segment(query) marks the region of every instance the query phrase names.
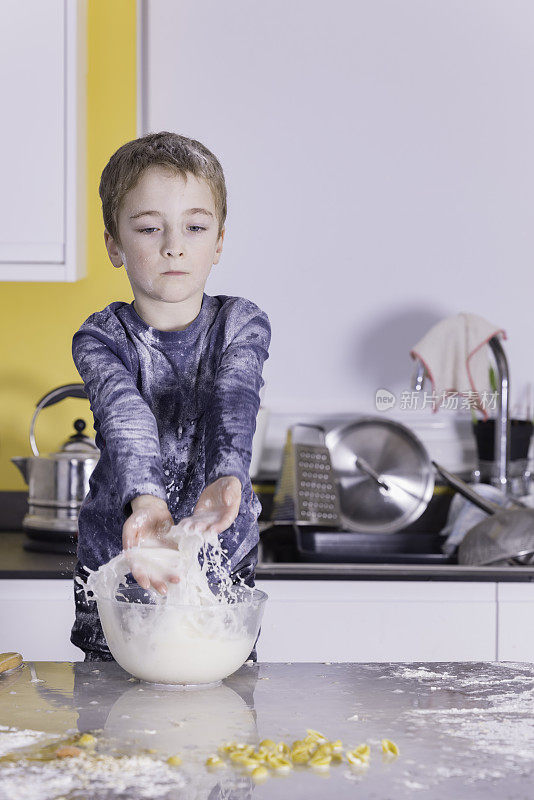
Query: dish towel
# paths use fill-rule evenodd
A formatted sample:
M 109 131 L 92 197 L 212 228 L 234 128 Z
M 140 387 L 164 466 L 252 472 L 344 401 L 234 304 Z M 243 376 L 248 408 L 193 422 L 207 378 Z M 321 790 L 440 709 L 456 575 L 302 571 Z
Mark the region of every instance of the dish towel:
M 490 362 L 487 344 L 492 337 L 501 335 L 506 340 L 505 331 L 476 314 L 468 313 L 461 313 L 442 320 L 433 327 L 428 332 L 414 347 L 410 353 L 411 357 L 421 361 L 432 384 L 432 394 L 438 398 L 454 392 L 472 399 L 471 405 L 481 411 L 485 420 L 488 416 L 484 402 L 491 392 L 489 373 Z M 433 412 L 438 411 L 438 404 L 436 399 L 433 403 Z

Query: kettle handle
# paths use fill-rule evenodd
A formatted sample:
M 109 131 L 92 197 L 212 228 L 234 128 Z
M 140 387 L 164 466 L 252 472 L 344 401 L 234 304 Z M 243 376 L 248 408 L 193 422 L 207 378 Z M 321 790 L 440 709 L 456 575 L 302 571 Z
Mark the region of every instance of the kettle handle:
M 29 438 L 32 451 L 35 456 L 39 456 L 39 452 L 36 444 L 35 435 L 35 427 L 38 415 L 43 409 L 69 397 L 85 399 L 88 399 L 83 383 L 73 383 L 71 384 L 63 385 L 49 392 L 38 402 L 31 421 Z

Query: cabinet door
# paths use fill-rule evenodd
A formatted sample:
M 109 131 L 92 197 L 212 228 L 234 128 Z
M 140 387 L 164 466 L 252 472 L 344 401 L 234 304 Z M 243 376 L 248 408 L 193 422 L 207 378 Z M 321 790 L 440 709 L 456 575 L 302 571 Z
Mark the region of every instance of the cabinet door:
M 80 661 L 84 659 L 84 654 L 70 642 L 70 633 L 74 619 L 73 580 L 0 580 L 0 602 L 2 610 L 0 620 L 0 639 L 2 643 L 2 650 L 20 652 L 25 660 L 42 661 Z
M 534 583 L 498 583 L 498 651 L 497 660 L 502 661 L 523 661 L 534 662 L 534 641 L 531 633 L 532 621 L 534 613 Z
M 309 662 L 332 661 L 336 662 L 491 661 L 496 659 L 496 618 L 495 585 L 487 583 L 442 582 L 290 581 L 260 581 L 256 583 L 268 596 L 258 647 L 258 658 L 265 662 Z M 83 660 L 83 653 L 69 642 L 74 613 L 72 580 L 1 580 L 0 585 L 0 635 L 5 651 L 19 651 L 28 660 Z
M 82 112 L 85 101 L 83 65 L 85 58 L 85 6 L 77 0 L 2 0 L 0 38 L 0 71 L 2 75 L 2 124 L 0 128 L 0 146 L 2 154 L 2 191 L 0 195 L 0 280 L 73 280 L 83 275 L 83 259 L 79 259 L 84 222 L 82 218 L 85 150 Z
M 269 595 L 258 645 L 258 657 L 263 661 L 411 662 L 416 661 L 493 661 L 496 657 L 496 605 L 494 584 L 457 582 L 267 581 L 260 581 L 256 585 Z

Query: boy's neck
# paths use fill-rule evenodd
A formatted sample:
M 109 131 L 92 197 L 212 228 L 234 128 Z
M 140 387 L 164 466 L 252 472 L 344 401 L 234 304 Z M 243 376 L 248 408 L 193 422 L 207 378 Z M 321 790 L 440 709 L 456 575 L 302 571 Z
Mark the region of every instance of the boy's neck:
M 164 302 L 160 300 L 153 300 L 147 297 L 135 298 L 134 303 L 134 308 L 139 317 L 149 326 L 164 332 L 181 331 L 188 327 L 198 315 L 201 309 L 204 291 L 184 300 L 176 303 Z

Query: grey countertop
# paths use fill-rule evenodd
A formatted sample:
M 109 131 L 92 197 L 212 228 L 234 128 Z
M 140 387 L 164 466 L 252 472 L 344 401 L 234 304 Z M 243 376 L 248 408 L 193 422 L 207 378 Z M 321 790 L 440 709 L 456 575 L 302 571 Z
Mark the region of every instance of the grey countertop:
M 534 567 L 470 567 L 448 564 L 441 565 L 395 564 L 343 564 L 298 562 L 294 563 L 265 562 L 259 561 L 256 572 L 257 579 L 342 580 L 409 580 L 530 582 L 534 580 Z M 26 536 L 21 532 L 1 532 L 0 537 L 0 579 L 71 579 L 76 558 L 74 556 L 45 553 L 28 552 L 22 547 Z
M 218 687 L 182 692 L 138 683 L 114 663 L 41 663 L 28 664 L 0 678 L 0 753 L 16 753 L 0 760 L 0 798 L 64 799 L 159 798 L 163 800 L 244 800 L 250 798 L 370 798 L 381 800 L 468 798 L 523 800 L 531 797 L 534 774 L 534 666 L 529 664 L 483 663 L 399 664 L 247 664 Z M 330 739 L 342 739 L 344 749 L 366 743 L 372 748 L 368 768 L 354 770 L 347 762 L 331 766 L 326 774 L 316 774 L 308 767 L 297 767 L 284 777 L 270 776 L 264 784 L 254 785 L 248 774 L 232 766 L 210 772 L 204 762 L 224 742 L 233 740 L 255 744 L 265 738 L 289 743 L 306 735 L 308 727 L 319 731 Z M 67 737 L 76 738 L 80 732 L 92 732 L 97 738 L 95 755 L 45 761 L 27 759 L 43 746 L 52 743 L 52 753 Z M 384 737 L 396 742 L 400 751 L 398 758 L 384 759 L 380 743 Z M 182 766 L 169 768 L 165 760 L 176 753 L 182 757 Z

